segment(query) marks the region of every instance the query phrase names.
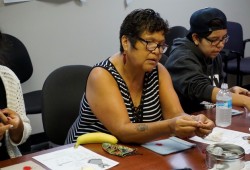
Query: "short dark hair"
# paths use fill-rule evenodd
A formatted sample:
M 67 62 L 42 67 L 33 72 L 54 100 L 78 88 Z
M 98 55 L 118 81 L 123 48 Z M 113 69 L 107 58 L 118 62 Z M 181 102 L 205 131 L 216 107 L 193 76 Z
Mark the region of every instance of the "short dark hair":
M 134 48 L 136 40 L 135 38 L 140 36 L 144 31 L 147 31 L 151 33 L 162 31 L 163 31 L 164 35 L 168 32 L 169 28 L 168 26 L 168 22 L 162 18 L 161 18 L 160 14 L 151 9 L 136 9 L 126 16 L 126 17 L 121 25 L 120 30 L 120 38 L 119 36 L 120 42 L 120 52 L 123 52 L 124 50 L 122 46 L 121 39 L 123 35 L 129 36 L 129 40 Z

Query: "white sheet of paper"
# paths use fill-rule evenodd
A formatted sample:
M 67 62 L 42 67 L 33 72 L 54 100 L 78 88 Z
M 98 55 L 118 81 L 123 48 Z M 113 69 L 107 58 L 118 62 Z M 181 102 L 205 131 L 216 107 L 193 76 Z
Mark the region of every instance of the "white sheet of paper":
M 66 149 L 60 150 L 45 154 L 33 157 L 36 160 L 40 162 L 49 168 L 55 170 L 82 170 L 86 169 L 103 170 L 109 169 L 114 166 L 115 166 L 120 163 L 115 161 L 98 154 L 92 151 L 81 146 L 77 148 L 71 147 Z
M 191 140 L 199 142 L 208 144 L 223 143 L 235 144 L 240 146 L 244 149 L 246 154 L 249 154 L 250 152 L 250 143 L 249 145 L 248 140 L 245 140 L 241 137 L 246 136 L 250 136 L 250 134 L 249 133 L 245 133 L 237 131 L 226 129 L 218 127 L 215 127 L 212 132 L 211 135 L 214 133 L 221 134 L 221 138 L 220 141 L 216 142 L 209 140 L 203 139 L 197 136 L 195 136 L 189 139 Z
M 26 2 L 31 0 L 4 0 L 4 3 L 7 3 L 5 4 L 10 3 L 22 2 Z

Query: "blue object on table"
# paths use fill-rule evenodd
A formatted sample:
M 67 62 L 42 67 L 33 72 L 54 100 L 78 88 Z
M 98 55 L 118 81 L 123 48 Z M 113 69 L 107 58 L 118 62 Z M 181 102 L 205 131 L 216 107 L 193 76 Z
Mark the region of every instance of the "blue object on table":
M 169 137 L 171 138 L 155 141 L 149 142 L 142 145 L 142 146 L 155 152 L 160 154 L 164 155 L 168 154 L 185 150 L 193 147 L 197 145 L 196 144 L 188 142 L 179 138 L 175 137 Z

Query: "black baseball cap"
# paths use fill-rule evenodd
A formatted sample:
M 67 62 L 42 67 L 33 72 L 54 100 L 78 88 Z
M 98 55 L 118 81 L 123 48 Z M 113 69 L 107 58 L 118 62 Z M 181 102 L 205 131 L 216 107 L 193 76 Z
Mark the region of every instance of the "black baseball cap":
M 189 33 L 202 33 L 207 32 L 224 29 L 227 29 L 227 19 L 224 13 L 220 10 L 216 8 L 213 8 L 209 7 L 207 8 L 201 9 L 193 13 L 190 19 L 190 28 Z M 209 26 L 211 21 L 217 19 L 221 21 L 221 23 L 220 25 L 211 27 Z

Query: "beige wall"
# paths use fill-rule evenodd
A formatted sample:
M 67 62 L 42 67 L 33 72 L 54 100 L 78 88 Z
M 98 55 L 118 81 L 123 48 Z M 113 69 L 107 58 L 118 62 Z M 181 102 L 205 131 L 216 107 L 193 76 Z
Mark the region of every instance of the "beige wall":
M 23 85 L 24 92 L 41 89 L 44 81 L 50 72 L 60 66 L 70 64 L 83 64 L 92 65 L 101 60 L 106 58 L 112 54 L 119 50 L 118 34 L 120 25 L 125 16 L 132 10 L 136 8 L 152 8 L 159 12 L 163 18 L 168 19 L 170 26 L 178 25 L 182 25 L 189 28 L 189 18 L 192 12 L 198 9 L 209 6 L 219 8 L 225 12 L 229 20 L 235 20 L 243 24 L 244 33 L 244 37 L 250 37 L 250 24 L 249 19 L 250 15 L 249 11 L 250 1 L 246 0 L 237 1 L 233 0 L 176 0 L 135 0 L 126 9 L 124 5 L 124 0 L 87 0 L 87 3 L 81 4 L 79 0 L 31 0 L 33 1 L 9 5 L 0 7 L 0 29 L 4 32 L 15 35 L 21 39 L 26 45 L 30 54 L 34 67 L 34 72 L 31 79 Z

